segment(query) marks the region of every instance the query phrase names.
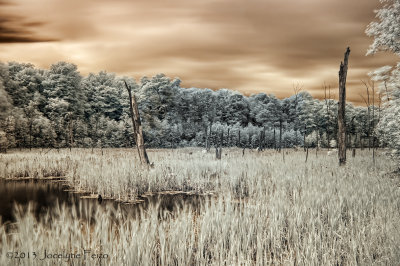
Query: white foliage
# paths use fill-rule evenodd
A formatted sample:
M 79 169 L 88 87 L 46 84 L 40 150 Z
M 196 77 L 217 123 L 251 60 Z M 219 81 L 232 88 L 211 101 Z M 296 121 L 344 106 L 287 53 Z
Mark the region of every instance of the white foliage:
M 366 32 L 367 36 L 374 37 L 374 42 L 369 48 L 367 54 L 373 54 L 379 51 L 390 51 L 399 55 L 400 53 L 400 0 L 381 0 L 382 5 L 383 4 L 382 8 L 376 11 L 376 17 L 378 21 L 371 22 L 368 26 Z

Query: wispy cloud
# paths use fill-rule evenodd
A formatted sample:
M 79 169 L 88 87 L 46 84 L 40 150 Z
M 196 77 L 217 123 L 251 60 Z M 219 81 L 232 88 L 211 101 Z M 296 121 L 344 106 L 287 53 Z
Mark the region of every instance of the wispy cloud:
M 259 92 L 274 93 L 281 97 L 292 94 L 292 82 L 299 82 L 314 95 L 320 96 L 323 81 L 337 87 L 337 72 L 346 47 L 351 46 L 348 95 L 350 100 L 360 103 L 359 94 L 364 90 L 359 79 L 365 79 L 368 71 L 386 64 L 393 64 L 397 59 L 388 53 L 366 58 L 365 53 L 371 40 L 363 34 L 366 26 L 374 17 L 373 11 L 379 4 L 377 0 L 321 0 L 204 0 L 200 1 L 176 0 L 163 1 L 159 0 L 116 0 L 112 1 L 100 0 L 79 1 L 75 0 L 18 0 L 12 5 L 0 4 L 5 15 L 0 22 L 0 57 L 4 60 L 29 61 L 43 67 L 58 60 L 66 60 L 76 63 L 84 73 L 103 70 L 140 77 L 160 72 L 182 78 L 184 86 L 236 89 L 248 94 Z M 57 43 L 34 43 L 53 40 Z
M 44 42 L 55 41 L 55 39 L 49 38 L 44 37 L 39 34 L 35 34 L 33 30 L 39 28 L 45 24 L 43 21 L 35 21 L 29 20 L 29 17 L 23 17 L 25 16 L 5 12 L 8 8 L 16 5 L 8 1 L 0 1 L 0 43 L 21 43 Z

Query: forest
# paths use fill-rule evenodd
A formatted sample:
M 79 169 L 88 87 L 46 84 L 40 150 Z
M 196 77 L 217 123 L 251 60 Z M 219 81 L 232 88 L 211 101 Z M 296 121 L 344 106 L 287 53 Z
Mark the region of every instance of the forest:
M 87 148 L 130 147 L 134 145 L 129 114 L 129 104 L 128 95 L 124 87 L 124 80 L 128 83 L 138 99 L 146 145 L 153 148 L 172 148 L 193 146 L 209 148 L 219 142 L 222 134 L 222 146 L 229 147 L 254 148 L 325 147 L 335 147 L 337 136 L 337 102 L 334 89 L 324 83 L 325 98 L 321 100 L 315 99 L 298 84 L 293 86 L 293 96 L 281 100 L 270 94 L 260 93 L 246 96 L 236 91 L 225 89 L 216 90 L 195 88 L 182 88 L 180 79 L 158 74 L 150 78 L 142 77 L 138 83 L 132 77 L 120 77 L 104 71 L 82 77 L 76 65 L 64 62 L 55 63 L 48 69 L 40 69 L 31 64 L 12 62 L 0 64 L 0 98 L 2 109 L 0 120 L 2 148 L 63 148 L 83 147 Z M 392 88 L 396 76 L 391 76 L 391 81 L 387 80 L 389 68 L 384 71 L 377 71 L 370 73 L 371 79 L 367 84 L 359 83 L 366 89 L 365 106 L 346 105 L 346 121 L 349 147 L 378 147 L 387 145 L 382 136 L 383 132 L 376 131 L 379 122 L 384 116 L 382 109 L 382 103 L 397 96 L 394 89 L 391 98 L 386 94 L 388 86 Z M 386 90 L 375 89 L 383 84 Z

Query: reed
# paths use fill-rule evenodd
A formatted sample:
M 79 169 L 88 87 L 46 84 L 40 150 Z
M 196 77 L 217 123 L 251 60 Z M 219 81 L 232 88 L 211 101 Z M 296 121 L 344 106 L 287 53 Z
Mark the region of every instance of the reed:
M 287 152 L 284 162 L 281 154 L 272 152 L 250 152 L 243 157 L 240 150 L 232 150 L 220 160 L 215 160 L 214 154 L 204 154 L 199 150 L 191 150 L 192 154 L 185 150 L 149 150 L 149 156 L 155 163 L 155 168 L 147 170 L 134 163 L 134 152 L 122 150 L 105 150 L 102 157 L 99 152 L 92 154 L 87 150 L 40 155 L 36 152 L 4 155 L 0 158 L 2 164 L 24 158 L 31 160 L 36 156 L 37 162 L 28 164 L 8 163 L 5 173 L 17 173 L 24 170 L 42 173 L 46 164 L 42 160 L 49 160 L 49 164 L 59 162 L 58 168 L 66 171 L 67 179 L 76 186 L 116 197 L 132 197 L 143 192 L 175 189 L 201 192 L 214 191 L 216 196 L 204 201 L 199 211 L 194 211 L 187 206 L 173 213 L 165 212 L 160 219 L 158 206 L 153 206 L 134 219 L 120 210 L 98 208 L 93 205 L 81 205 L 80 212 L 88 213 L 91 219 L 82 219 L 75 210 L 62 206 L 37 221 L 31 213 L 17 210 L 17 221 L 12 232 L 6 232 L 6 225 L 0 226 L 1 265 L 42 265 L 44 261 L 26 260 L 10 260 L 4 254 L 8 251 L 51 250 L 55 252 L 81 252 L 85 249 L 90 249 L 92 253 L 109 254 L 101 263 L 108 265 L 262 265 L 365 265 L 378 264 L 393 265 L 400 261 L 400 200 L 399 177 L 387 174 L 396 170 L 396 164 L 381 155 L 377 156 L 374 166 L 368 151 L 359 152 L 355 158 L 350 158 L 344 167 L 337 167 L 337 159 L 320 152 L 317 157 L 311 152 L 306 164 L 303 152 Z M 47 264 L 71 263 L 75 265 L 96 265 L 100 260 L 72 260 L 68 262 L 54 259 Z

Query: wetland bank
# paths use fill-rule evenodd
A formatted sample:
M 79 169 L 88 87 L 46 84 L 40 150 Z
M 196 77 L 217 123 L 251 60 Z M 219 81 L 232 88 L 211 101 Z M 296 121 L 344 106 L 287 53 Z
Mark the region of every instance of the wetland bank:
M 38 252 L 80 254 L 87 250 L 94 254 L 108 254 L 101 261 L 107 264 L 130 265 L 134 264 L 151 265 L 258 264 L 332 264 L 336 262 L 347 264 L 393 264 L 400 260 L 399 241 L 400 198 L 399 179 L 393 172 L 397 169 L 396 163 L 383 155 L 383 151 L 378 151 L 374 165 L 369 150 L 357 151 L 357 157 L 349 158 L 345 167 L 337 168 L 337 156 L 329 156 L 326 150 L 310 153 L 306 164 L 304 151 L 282 150 L 284 154 L 273 151 L 247 151 L 243 158 L 241 149 L 226 149 L 221 160 L 216 160 L 213 153 L 203 153 L 201 149 L 149 150 L 149 154 L 157 167 L 145 168 L 135 163 L 135 151 L 130 149 L 114 149 L 96 150 L 92 153 L 89 148 L 43 152 L 39 150 L 15 151 L 0 155 L 1 172 L 2 178 L 26 178 L 32 176 L 39 179 L 58 173 L 74 190 L 114 199 L 120 202 L 134 202 L 146 194 L 171 191 L 180 191 L 197 195 L 213 195 L 195 206 L 183 200 L 180 207 L 174 209 L 162 208 L 161 204 L 151 204 L 141 210 L 141 215 L 134 217 L 124 210 L 123 204 L 99 204 L 96 198 L 86 205 L 82 201 L 76 205 L 61 203 L 47 211 L 35 213 L 34 209 L 16 208 L 11 230 L 4 223 L 0 228 L 2 254 L 9 252 Z M 1 265 L 42 265 L 44 261 L 2 257 Z M 70 263 L 91 265 L 99 262 L 100 258 L 87 260 L 71 259 L 67 261 L 53 258 L 45 261 L 48 264 Z M 50 187 L 61 185 L 50 181 L 36 181 L 42 188 L 40 193 L 48 194 L 52 203 L 55 195 Z M 21 183 L 34 181 L 4 181 L 13 182 L 14 190 L 29 197 L 29 193 L 21 192 Z M 80 210 L 84 210 L 88 217 L 82 217 Z M 65 192 L 67 197 L 78 195 Z

